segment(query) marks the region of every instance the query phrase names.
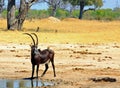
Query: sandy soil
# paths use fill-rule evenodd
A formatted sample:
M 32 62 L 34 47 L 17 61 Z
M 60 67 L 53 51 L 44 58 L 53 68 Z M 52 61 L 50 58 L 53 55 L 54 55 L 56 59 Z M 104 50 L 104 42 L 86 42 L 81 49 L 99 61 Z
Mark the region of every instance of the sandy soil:
M 120 86 L 120 44 L 73 44 L 39 44 L 39 48 L 44 49 L 49 46 L 49 47 L 55 51 L 55 64 L 57 77 L 54 78 L 51 64 L 49 64 L 49 68 L 47 72 L 44 77 L 41 78 L 40 76 L 44 70 L 44 65 L 40 65 L 39 72 L 39 79 L 43 80 L 47 80 L 54 81 L 56 84 L 57 85 L 53 87 L 56 88 L 119 88 Z M 29 45 L 25 44 L 0 44 L 0 78 L 11 79 L 18 79 L 27 78 L 31 77 L 31 70 L 30 53 L 30 49 Z M 111 82 L 110 80 L 104 81 L 106 80 L 98 80 L 102 78 L 107 78 L 105 77 L 113 78 L 117 81 Z M 99 79 L 97 80 L 91 80 L 93 79 Z

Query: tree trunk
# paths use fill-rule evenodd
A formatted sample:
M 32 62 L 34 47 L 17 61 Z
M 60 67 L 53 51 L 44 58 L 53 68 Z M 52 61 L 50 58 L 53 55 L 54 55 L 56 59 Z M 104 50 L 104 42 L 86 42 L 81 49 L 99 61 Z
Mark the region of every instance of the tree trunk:
M 50 16 L 55 16 L 56 14 L 57 7 L 55 6 L 51 6 L 51 12 Z
M 25 0 L 21 0 L 20 3 L 19 14 L 17 18 L 18 20 L 18 25 L 17 29 L 20 30 L 21 30 L 23 23 L 24 22 L 29 9 L 30 8 L 28 3 L 25 2 Z
M 17 16 L 15 16 L 15 0 L 8 0 L 7 14 L 7 26 L 8 30 L 16 30 L 14 29 L 21 30 L 22 29 L 23 23 L 24 22 L 29 9 L 30 9 L 30 6 L 37 0 L 32 0 L 28 2 L 25 1 L 27 0 L 20 0 L 20 6 L 19 11 Z
M 7 12 L 8 10 L 7 15 L 7 26 L 8 30 L 13 30 L 17 28 L 17 22 L 15 16 L 15 0 L 8 0 L 8 3 Z
M 85 2 L 84 1 L 80 1 L 80 8 L 79 19 L 82 19 L 84 7 L 85 6 Z
M 1 18 L 1 14 L 3 10 L 4 0 L 0 0 L 0 16 Z

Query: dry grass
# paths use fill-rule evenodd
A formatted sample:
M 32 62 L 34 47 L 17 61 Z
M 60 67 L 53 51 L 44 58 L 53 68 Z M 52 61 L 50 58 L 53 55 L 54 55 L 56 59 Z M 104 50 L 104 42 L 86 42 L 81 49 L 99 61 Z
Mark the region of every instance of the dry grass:
M 60 21 L 53 19 L 54 20 L 50 19 L 45 18 L 47 19 L 38 19 L 26 20 L 23 26 L 23 30 L 22 32 L 14 31 L 2 31 L 5 30 L 6 30 L 6 20 L 4 19 L 0 19 L 0 31 L 1 29 L 0 34 L 0 42 L 18 43 L 22 43 L 23 42 L 27 43 L 31 42 L 30 38 L 29 38 L 21 33 L 25 32 L 35 32 L 37 27 L 41 28 L 40 29 L 40 32 L 37 32 L 37 34 L 39 37 L 39 42 L 42 43 L 120 43 L 120 22 L 118 21 L 107 22 L 93 21 L 80 20 L 71 18 L 63 19 L 65 20 Z M 56 32 L 57 30 L 57 34 Z

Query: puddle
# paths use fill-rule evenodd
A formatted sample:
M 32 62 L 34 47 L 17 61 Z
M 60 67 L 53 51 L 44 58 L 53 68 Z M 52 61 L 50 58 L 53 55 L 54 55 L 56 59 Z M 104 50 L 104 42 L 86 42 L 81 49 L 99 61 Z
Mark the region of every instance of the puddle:
M 52 82 L 45 82 L 44 80 L 44 82 L 40 80 L 36 79 L 32 80 L 16 80 L 4 79 L 0 79 L 0 88 L 30 88 L 41 87 L 52 86 L 56 85 Z

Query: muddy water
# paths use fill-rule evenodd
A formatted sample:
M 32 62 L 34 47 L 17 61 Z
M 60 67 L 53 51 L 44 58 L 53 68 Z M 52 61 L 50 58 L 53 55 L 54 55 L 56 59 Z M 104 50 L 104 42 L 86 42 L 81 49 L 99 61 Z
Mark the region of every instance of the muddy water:
M 4 79 L 0 79 L 0 88 L 31 88 L 40 87 L 45 86 L 43 87 L 50 86 L 54 86 L 54 83 L 50 82 L 44 82 L 40 80 L 36 79 L 32 80 L 16 80 Z

